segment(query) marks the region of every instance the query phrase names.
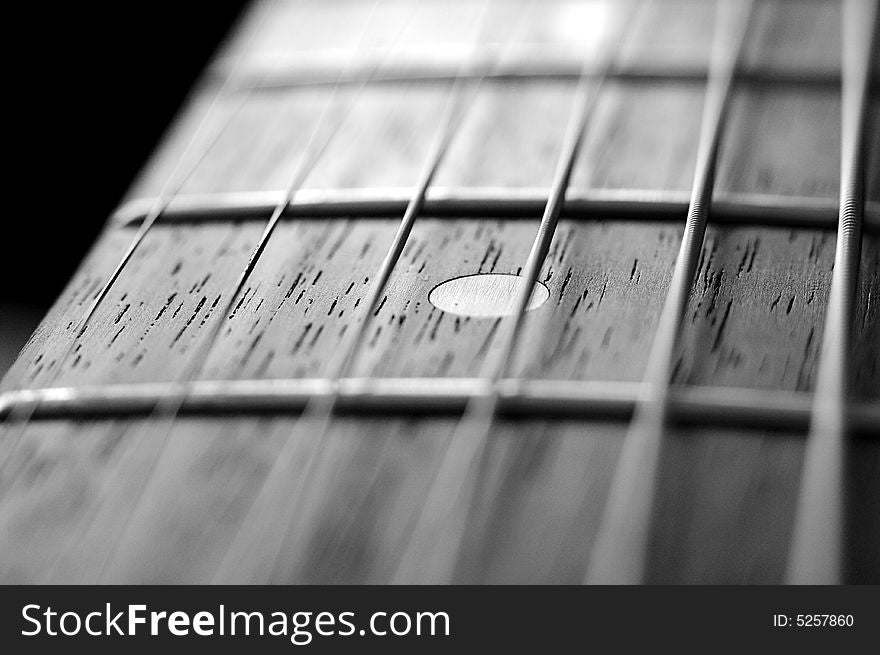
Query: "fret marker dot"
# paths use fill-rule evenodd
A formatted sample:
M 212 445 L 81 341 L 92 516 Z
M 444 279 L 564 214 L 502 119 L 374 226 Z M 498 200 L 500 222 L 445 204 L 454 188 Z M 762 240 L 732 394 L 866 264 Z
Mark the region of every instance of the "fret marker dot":
M 477 274 L 450 279 L 434 287 L 429 294 L 429 301 L 441 311 L 459 315 L 478 317 L 494 317 L 512 315 L 517 311 L 515 305 L 518 292 L 524 283 L 524 279 L 520 276 L 507 274 Z M 527 308 L 531 310 L 538 308 L 549 298 L 550 292 L 544 284 L 536 281 Z

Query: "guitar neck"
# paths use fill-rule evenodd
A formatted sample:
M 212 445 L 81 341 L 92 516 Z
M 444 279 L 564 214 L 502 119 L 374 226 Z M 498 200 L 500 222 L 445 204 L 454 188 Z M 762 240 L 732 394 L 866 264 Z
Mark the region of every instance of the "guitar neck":
M 471 582 L 864 582 L 877 580 L 878 421 L 880 417 L 880 314 L 877 309 L 880 197 L 875 2 L 426 2 L 340 2 L 257 2 L 210 65 L 175 123 L 70 283 L 3 380 L 0 410 L 9 429 L 2 446 L 9 491 L 0 501 L 5 579 L 10 581 Z

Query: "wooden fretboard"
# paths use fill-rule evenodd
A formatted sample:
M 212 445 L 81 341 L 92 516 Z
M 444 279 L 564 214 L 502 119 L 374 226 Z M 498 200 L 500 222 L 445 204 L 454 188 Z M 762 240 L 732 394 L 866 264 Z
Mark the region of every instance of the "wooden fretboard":
M 256 3 L 204 76 L 176 124 L 0 387 L 0 579 L 4 582 L 454 582 L 483 583 L 534 582 L 877 582 L 880 578 L 880 240 L 880 103 L 877 99 L 877 1 L 859 0 L 449 2 L 309 0 Z

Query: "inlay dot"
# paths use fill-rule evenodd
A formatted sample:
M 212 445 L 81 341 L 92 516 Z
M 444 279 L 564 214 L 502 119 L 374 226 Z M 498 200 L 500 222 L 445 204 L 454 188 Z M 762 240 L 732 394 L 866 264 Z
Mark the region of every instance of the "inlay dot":
M 514 314 L 517 295 L 525 280 L 520 276 L 508 274 L 477 274 L 450 279 L 434 287 L 429 294 L 429 300 L 434 306 L 443 311 L 459 315 L 478 317 L 494 317 Z M 549 298 L 550 292 L 544 284 L 536 281 L 527 308 L 531 310 L 538 308 Z

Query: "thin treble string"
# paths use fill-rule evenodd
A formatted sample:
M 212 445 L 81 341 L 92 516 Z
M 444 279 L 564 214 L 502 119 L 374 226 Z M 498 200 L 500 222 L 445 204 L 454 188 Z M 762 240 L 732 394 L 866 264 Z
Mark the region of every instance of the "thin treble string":
M 585 581 L 591 584 L 639 584 L 644 580 L 660 455 L 667 418 L 672 369 L 681 326 L 690 295 L 703 242 L 713 192 L 717 156 L 732 96 L 735 74 L 748 31 L 753 5 L 735 0 L 723 0 L 717 5 L 713 47 L 709 68 L 692 190 L 684 231 L 672 278 L 649 356 L 644 378 L 632 421 L 626 434 L 588 566 Z
M 843 4 L 842 56 L 840 193 L 839 202 L 839 220 L 831 287 L 818 370 L 786 580 L 789 584 L 842 584 L 845 576 L 843 547 L 845 498 L 846 441 L 848 432 L 847 399 L 851 369 L 852 325 L 860 262 L 864 203 L 865 165 L 864 138 L 867 121 L 873 47 L 880 17 L 876 0 L 848 0 Z
M 468 82 L 464 76 L 469 63 L 465 58 L 451 86 L 437 131 L 412 195 L 390 246 L 375 276 L 362 311 L 362 319 L 350 337 L 328 366 L 331 385 L 330 394 L 311 397 L 285 443 L 250 510 L 240 525 L 213 579 L 219 582 L 269 580 L 278 565 L 282 551 L 291 553 L 291 558 L 304 558 L 307 554 L 303 548 L 284 548 L 285 542 L 292 537 L 303 542 L 308 539 L 309 529 L 298 524 L 309 524 L 316 507 L 322 500 L 315 495 L 318 486 L 309 484 L 318 469 L 336 460 L 337 452 L 327 432 L 338 401 L 340 380 L 350 369 L 365 338 L 369 324 L 424 203 L 427 191 L 465 116 L 475 100 L 485 76 Z M 316 443 L 302 472 L 297 474 L 292 468 L 302 443 L 307 440 Z M 474 43 L 475 49 L 490 25 L 488 21 L 492 0 L 487 0 L 483 7 L 482 24 Z M 298 563 L 288 561 L 286 567 L 296 569 Z
M 152 229 L 213 148 L 243 107 L 257 85 L 252 85 L 243 90 L 234 90 L 233 86 L 238 72 L 270 12 L 266 11 L 240 50 L 220 87 L 203 114 L 192 135 L 144 217 L 136 233 L 113 270 L 74 327 L 73 337 L 58 359 L 57 367 L 47 380 L 47 384 L 58 378 L 97 311 L 138 249 Z M 32 403 L 13 408 L 2 422 L 18 424 L 19 428 L 11 439 L 5 432 L 9 444 L 0 462 L 1 474 L 25 432 L 40 403 L 38 396 Z M 215 126 L 208 139 L 202 144 L 204 132 L 224 97 L 234 94 L 237 99 L 236 103 Z M 189 161 L 190 154 L 195 151 L 196 144 L 202 146 L 195 157 Z M 280 0 L 270 0 L 270 6 L 276 5 Z
M 515 296 L 513 318 L 509 320 L 495 357 L 488 356 L 480 369 L 484 390 L 470 398 L 447 446 L 444 457 L 435 475 L 398 562 L 393 578 L 395 584 L 429 583 L 430 584 L 451 583 L 464 540 L 467 520 L 476 495 L 479 469 L 487 449 L 500 395 L 498 383 L 510 367 L 521 334 L 532 292 L 550 247 L 574 166 L 590 119 L 598 102 L 599 93 L 619 51 L 619 45 L 634 19 L 636 5 L 629 1 L 619 15 L 616 28 L 608 38 L 597 69 L 599 74 L 593 81 L 587 76 L 590 60 L 585 59 L 574 97 L 569 122 L 557 162 L 550 193 Z
M 231 293 L 193 355 L 171 385 L 177 388 L 177 392 L 162 397 L 155 404 L 149 418 L 144 423 L 134 449 L 138 452 L 145 450 L 150 452 L 141 453 L 149 465 L 136 473 L 142 480 L 141 492 L 146 489 L 168 444 L 176 417 L 191 391 L 192 381 L 201 370 L 225 324 L 223 318 L 228 315 L 266 246 L 278 223 L 307 177 L 327 148 L 356 101 L 381 64 L 378 63 L 372 74 L 360 82 L 348 99 L 345 109 L 336 116 L 334 122 L 329 120 L 346 72 L 355 62 L 360 44 L 367 33 L 380 0 L 375 0 L 346 66 L 339 74 L 287 186 L 268 219 L 261 236 L 236 280 Z M 143 493 L 135 502 L 135 507 L 109 544 L 109 554 L 100 562 L 102 576 L 115 553 L 117 544 L 126 532 L 138 507 L 144 500 Z M 95 539 L 106 550 L 108 546 L 106 530 L 96 516 L 90 524 L 92 531 L 98 530 Z M 162 419 L 162 425 L 155 427 L 151 421 Z M 105 483 L 111 492 L 113 483 Z

